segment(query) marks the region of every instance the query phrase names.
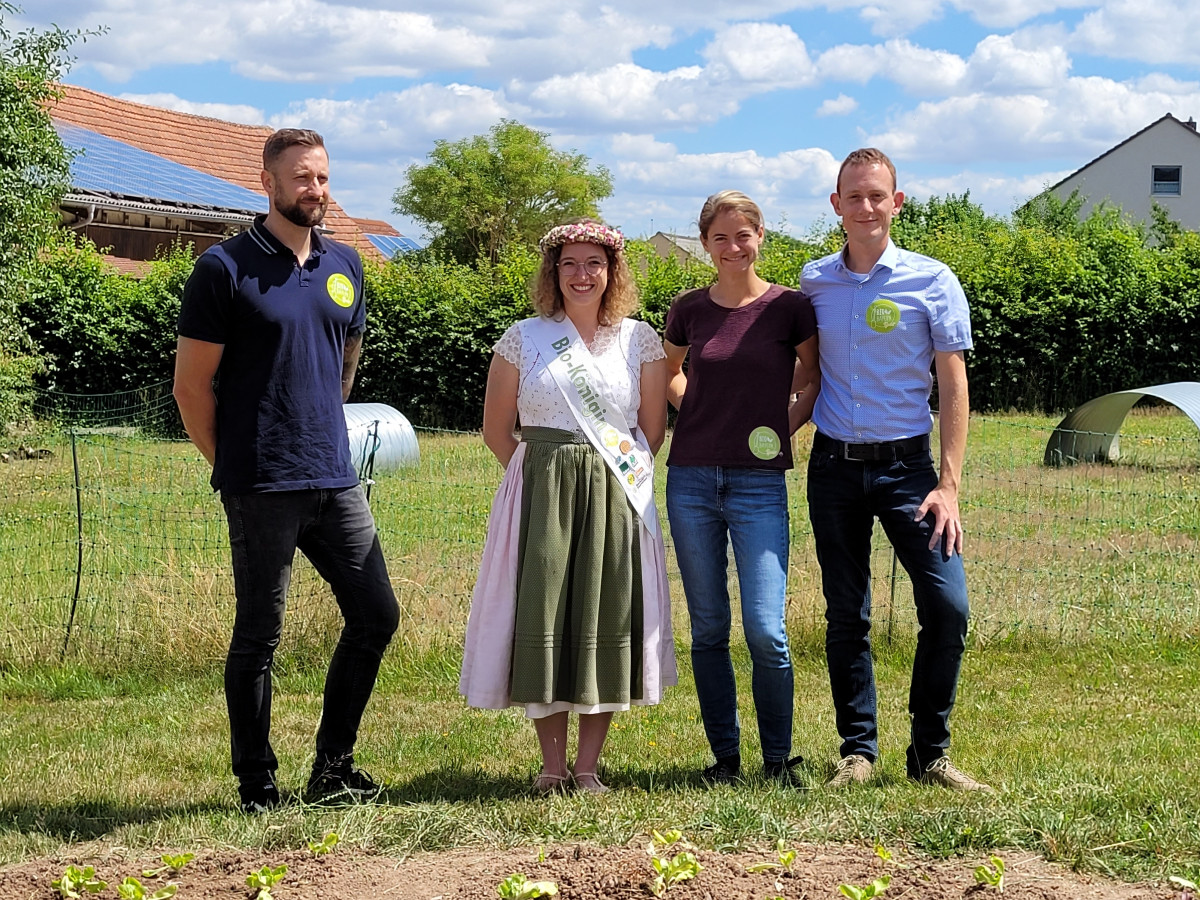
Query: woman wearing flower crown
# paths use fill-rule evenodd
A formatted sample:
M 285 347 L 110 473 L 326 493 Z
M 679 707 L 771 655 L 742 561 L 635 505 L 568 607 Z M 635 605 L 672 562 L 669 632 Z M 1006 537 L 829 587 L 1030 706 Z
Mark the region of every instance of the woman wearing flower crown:
M 542 262 L 531 292 L 538 315 L 510 327 L 495 346 L 485 397 L 483 438 L 506 471 L 492 506 L 481 567 L 468 624 L 460 689 L 472 707 L 523 706 L 537 731 L 544 766 L 532 785 L 540 793 L 572 788 L 599 793 L 608 790 L 597 775 L 598 760 L 614 713 L 635 704 L 658 703 L 663 687 L 676 681 L 663 545 L 653 501 L 653 455 L 664 441 L 666 417 L 666 367 L 660 342 L 649 325 L 628 318 L 638 303 L 620 232 L 598 222 L 586 220 L 552 228 L 541 241 Z M 579 740 L 573 767 L 567 764 L 568 713 L 579 714 Z

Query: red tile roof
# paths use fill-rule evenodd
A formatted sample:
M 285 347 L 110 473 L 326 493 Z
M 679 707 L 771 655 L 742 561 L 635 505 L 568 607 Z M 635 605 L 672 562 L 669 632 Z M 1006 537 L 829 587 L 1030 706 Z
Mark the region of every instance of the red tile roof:
M 236 184 L 259 194 L 263 193 L 260 177 L 262 146 L 274 129 L 267 126 L 244 125 L 142 104 L 109 96 L 85 88 L 62 84 L 63 97 L 50 109 L 53 118 L 96 132 Z M 331 200 L 324 223 L 334 238 L 357 248 L 365 256 L 381 261 L 383 255 L 365 238 L 364 233 L 400 235 L 390 224 L 376 220 L 359 220 L 348 215 L 335 200 Z

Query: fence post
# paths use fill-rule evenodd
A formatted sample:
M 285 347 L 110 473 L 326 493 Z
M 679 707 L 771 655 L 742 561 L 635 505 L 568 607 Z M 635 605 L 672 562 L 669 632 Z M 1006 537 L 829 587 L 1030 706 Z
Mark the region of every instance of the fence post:
M 897 574 L 897 554 L 893 547 L 893 553 L 890 582 L 890 599 L 888 616 L 887 637 L 887 641 L 889 645 L 892 643 L 895 608 L 895 597 Z
M 80 594 L 83 556 L 83 536 L 82 495 L 80 474 L 77 449 L 76 434 L 73 425 L 70 434 L 77 518 L 77 557 L 75 586 L 61 654 L 60 661 L 64 660 L 68 649 Z

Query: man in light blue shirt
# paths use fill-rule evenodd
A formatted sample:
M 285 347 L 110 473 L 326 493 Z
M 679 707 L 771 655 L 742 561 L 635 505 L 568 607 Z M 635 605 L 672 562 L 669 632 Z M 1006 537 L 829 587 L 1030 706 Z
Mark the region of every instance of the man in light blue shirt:
M 912 779 L 957 790 L 992 790 L 953 765 L 946 754 L 950 743 L 949 716 L 954 703 L 967 630 L 968 602 L 961 552 L 964 538 L 957 499 L 968 428 L 968 393 L 964 352 L 973 346 L 966 298 L 956 276 L 942 262 L 897 248 L 890 238 L 890 223 L 902 206 L 904 194 L 896 189 L 895 167 L 883 152 L 872 148 L 853 151 L 843 162 L 831 201 L 847 236 L 843 251 L 806 264 L 801 282 L 816 311 L 822 387 L 812 416 L 816 429 L 808 473 L 809 508 L 827 607 L 827 658 L 842 755 L 829 785 L 839 788 L 869 779 L 878 755 L 877 708 L 870 642 L 870 547 L 874 518 L 878 518 L 912 581 L 919 625 L 909 702 L 912 728 L 906 768 Z M 939 394 L 940 476 L 930 454 L 932 367 L 936 372 Z

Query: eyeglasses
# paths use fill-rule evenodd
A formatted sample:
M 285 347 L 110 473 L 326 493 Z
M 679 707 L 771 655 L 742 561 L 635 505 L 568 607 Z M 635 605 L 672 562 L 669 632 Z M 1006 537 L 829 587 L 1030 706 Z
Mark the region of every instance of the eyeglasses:
M 608 264 L 607 260 L 589 260 L 584 262 L 566 261 L 561 261 L 556 264 L 560 271 L 569 276 L 579 273 L 581 270 L 590 276 L 595 276 L 599 274 L 607 268 Z

